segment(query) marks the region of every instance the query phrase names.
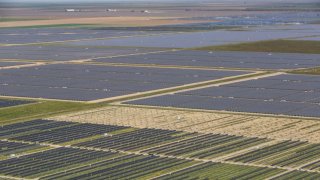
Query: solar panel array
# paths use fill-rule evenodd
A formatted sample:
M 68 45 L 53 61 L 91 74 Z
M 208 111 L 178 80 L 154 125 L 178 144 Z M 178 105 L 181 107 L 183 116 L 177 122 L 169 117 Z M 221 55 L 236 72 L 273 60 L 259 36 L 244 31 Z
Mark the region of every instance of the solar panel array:
M 188 108 L 214 110 L 221 110 L 241 112 L 276 114 L 313 117 L 320 117 L 320 76 L 304 75 L 293 75 L 285 74 L 256 80 L 252 80 L 230 84 L 218 87 L 212 87 L 178 93 L 171 95 L 167 95 L 150 98 L 127 102 L 129 104 L 135 104 L 157 106 Z
M 127 67 L 113 66 L 107 66 L 71 64 L 52 64 L 43 66 L 15 69 L 6 69 L 0 70 L 0 95 L 5 96 L 13 96 L 56 99 L 73 100 L 86 101 L 112 97 L 153 90 L 178 86 L 197 82 L 217 79 L 229 76 L 240 75 L 248 72 L 204 70 L 178 69 L 162 68 Z
M 20 105 L 31 103 L 32 103 L 32 101 L 28 101 L 16 100 L 0 99 L 0 108 L 5 107 L 15 106 Z
M 11 59 L 32 60 L 36 60 L 40 61 L 47 60 L 63 61 L 72 60 L 87 59 L 91 59 L 99 57 L 116 56 L 150 52 L 154 51 L 158 51 L 160 49 L 140 48 L 121 47 L 119 48 L 112 47 L 100 48 L 89 47 L 69 46 L 62 46 L 52 45 L 48 46 L 38 45 L 31 45 L 27 46 L 22 46 L 0 47 L 0 59 Z M 1 66 L 2 61 L 0 65 Z
M 35 143 L 38 142 L 61 143 L 67 142 L 92 136 L 96 135 L 100 135 L 114 131 L 125 129 L 128 127 L 121 126 L 103 125 L 83 123 L 79 123 L 59 121 L 46 120 L 38 119 L 40 120 L 35 120 L 8 125 L 0 127 L 1 132 L 0 134 L 0 138 L 4 139 L 4 138 L 17 141 L 31 142 Z
M 0 67 L 6 67 L 11 66 L 24 65 L 29 64 L 31 63 L 19 62 L 7 62 L 1 61 L 0 63 Z
M 2 28 L 0 31 L 0 44 L 20 44 L 33 43 L 50 42 L 57 41 L 76 40 L 81 39 L 104 38 L 113 37 L 130 36 L 139 35 L 156 34 L 161 32 L 154 32 L 134 31 L 130 31 L 108 30 L 98 30 L 82 28 L 83 29 L 69 28 Z
M 194 32 L 180 33 L 168 34 L 156 36 L 132 37 L 119 38 L 115 39 L 97 40 L 69 42 L 65 44 L 74 45 L 99 46 L 120 46 L 153 47 L 176 48 L 189 48 L 209 46 L 218 45 L 223 45 L 233 43 L 251 42 L 258 41 L 268 40 L 300 37 L 307 36 L 312 36 L 319 35 L 319 31 L 313 29 L 309 31 L 302 31 L 297 29 L 293 30 L 273 29 L 262 29 L 259 27 L 255 27 L 253 28 L 249 28 L 244 31 L 234 31 L 222 30 L 208 31 Z
M 298 54 L 276 53 L 254 52 L 225 52 L 205 51 L 201 51 L 183 50 L 185 51 L 166 52 L 151 54 L 139 55 L 123 57 L 107 58 L 101 58 L 94 60 L 99 62 L 116 63 L 146 64 L 168 65 L 191 66 L 216 67 L 241 68 L 273 69 L 287 69 L 304 68 L 318 66 L 320 65 L 320 55 L 312 54 Z

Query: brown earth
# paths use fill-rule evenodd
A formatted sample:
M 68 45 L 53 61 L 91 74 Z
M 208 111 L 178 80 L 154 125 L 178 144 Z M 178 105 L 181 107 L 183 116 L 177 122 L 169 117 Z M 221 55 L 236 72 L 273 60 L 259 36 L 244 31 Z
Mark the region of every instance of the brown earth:
M 155 17 L 95 17 L 91 18 L 72 18 L 64 19 L 42 20 L 36 20 L 22 21 L 0 22 L 0 27 L 15 27 L 32 26 L 51 25 L 74 24 L 87 24 L 97 25 L 120 26 L 152 26 L 161 25 L 180 24 L 200 22 L 208 22 L 208 21 L 186 20 L 180 20 L 173 17 L 169 18 Z M 212 22 L 214 21 L 209 21 Z

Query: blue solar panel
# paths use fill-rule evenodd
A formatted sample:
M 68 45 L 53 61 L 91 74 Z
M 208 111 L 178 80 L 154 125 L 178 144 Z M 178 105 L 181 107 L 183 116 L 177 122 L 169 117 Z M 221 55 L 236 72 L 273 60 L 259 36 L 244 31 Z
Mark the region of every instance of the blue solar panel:
M 221 86 L 219 87 L 212 87 L 178 93 L 168 96 L 162 96 L 154 98 L 148 98 L 137 101 L 125 102 L 131 104 L 139 104 L 155 106 L 170 106 L 174 107 L 198 109 L 215 110 L 220 110 L 242 112 L 288 115 L 303 116 L 316 117 L 320 117 L 320 91 L 313 90 L 320 87 L 320 84 L 315 81 L 310 81 L 318 78 L 314 76 L 301 75 L 280 75 L 261 79 L 245 81 Z
M 7 96 L 15 96 L 41 98 L 58 99 L 86 101 L 91 100 L 113 97 L 147 91 L 172 87 L 198 82 L 218 79 L 230 76 L 245 74 L 249 72 L 234 71 L 200 70 L 184 69 L 162 68 L 127 67 L 121 66 L 111 66 L 64 64 L 53 64 L 41 66 L 16 69 L 4 69 L 0 70 L 0 95 Z

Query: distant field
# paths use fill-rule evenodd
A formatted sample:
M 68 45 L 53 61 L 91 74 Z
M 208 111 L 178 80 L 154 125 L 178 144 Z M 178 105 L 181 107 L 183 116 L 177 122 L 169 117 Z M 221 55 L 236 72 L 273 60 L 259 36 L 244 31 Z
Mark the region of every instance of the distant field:
M 228 45 L 218 46 L 211 46 L 199 48 L 196 49 L 199 50 L 207 50 L 226 51 L 243 51 L 264 52 L 271 52 L 292 53 L 303 53 L 320 54 L 320 42 L 318 41 L 313 41 L 293 40 L 274 40 L 270 41 L 263 41 L 248 43 L 244 43 Z
M 9 17 L 9 18 L 4 17 L 0 17 L 0 22 L 6 22 L 19 21 L 34 20 L 39 20 L 41 19 L 37 19 L 23 18 L 13 18 Z
M 132 17 L 128 16 L 126 17 L 101 17 L 79 18 L 58 19 L 44 20 L 37 20 L 19 21 L 1 22 L 0 20 L 0 27 L 14 27 L 37 26 L 55 25 L 72 24 L 100 24 L 112 26 L 142 26 L 146 24 L 151 25 L 165 25 L 176 24 L 195 23 L 210 22 L 203 20 L 199 21 L 193 20 L 179 20 L 174 17 L 167 18 L 157 17 Z

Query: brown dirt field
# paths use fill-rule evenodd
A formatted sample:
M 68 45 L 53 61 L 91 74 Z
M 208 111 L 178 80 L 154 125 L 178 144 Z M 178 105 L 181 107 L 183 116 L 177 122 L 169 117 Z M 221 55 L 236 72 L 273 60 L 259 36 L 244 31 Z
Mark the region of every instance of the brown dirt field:
M 215 133 L 220 133 L 234 135 L 238 135 L 250 137 L 256 137 L 267 138 L 277 140 L 294 140 L 307 141 L 311 143 L 320 143 L 320 121 L 316 120 L 304 120 L 287 118 L 265 117 L 224 113 L 210 112 L 185 111 L 179 110 L 155 109 L 135 107 L 110 106 L 110 107 L 75 113 L 51 118 L 56 120 L 104 124 L 129 126 L 139 128 L 153 128 L 175 130 L 180 130 L 190 132 Z
M 119 26 L 153 26 L 160 25 L 181 24 L 201 22 L 209 22 L 207 21 L 184 20 L 178 20 L 174 17 L 169 18 L 153 17 L 94 17 L 92 18 L 72 18 L 64 19 L 42 20 L 38 20 L 22 21 L 0 22 L 0 27 L 19 27 L 28 26 L 51 25 L 74 24 L 87 24 L 98 25 Z

